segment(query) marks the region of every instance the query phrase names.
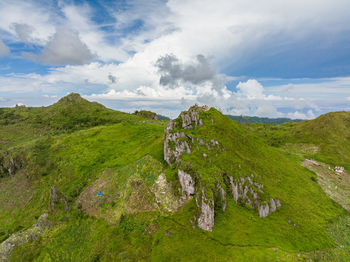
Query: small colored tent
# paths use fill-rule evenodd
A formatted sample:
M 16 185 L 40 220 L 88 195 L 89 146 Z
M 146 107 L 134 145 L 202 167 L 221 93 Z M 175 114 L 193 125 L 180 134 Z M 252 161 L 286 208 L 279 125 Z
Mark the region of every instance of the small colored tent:
M 102 192 L 98 192 L 97 195 L 98 196 L 102 196 Z

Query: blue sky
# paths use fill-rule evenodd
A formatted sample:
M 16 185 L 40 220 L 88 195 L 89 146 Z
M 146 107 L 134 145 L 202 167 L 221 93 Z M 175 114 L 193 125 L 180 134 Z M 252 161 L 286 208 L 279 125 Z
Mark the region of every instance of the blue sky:
M 0 5 L 0 107 L 11 106 L 20 103 L 30 106 L 49 105 L 70 92 L 78 92 L 88 100 L 97 101 L 109 107 L 129 112 L 141 109 L 148 109 L 173 117 L 194 103 L 205 104 L 219 108 L 223 113 L 276 117 L 313 118 L 329 111 L 350 110 L 350 6 L 349 0 L 287 0 L 283 1 L 273 0 L 258 1 L 248 0 L 186 0 L 70 1 L 31 1 L 1 0 Z

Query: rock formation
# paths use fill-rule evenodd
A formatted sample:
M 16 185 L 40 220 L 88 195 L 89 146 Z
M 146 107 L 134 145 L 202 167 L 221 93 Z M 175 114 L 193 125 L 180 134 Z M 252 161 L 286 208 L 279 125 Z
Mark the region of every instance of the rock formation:
M 50 209 L 52 212 L 56 210 L 57 206 L 63 204 L 63 209 L 67 212 L 69 211 L 69 207 L 68 202 L 63 194 L 57 190 L 55 186 L 52 186 L 50 192 L 50 199 L 49 203 Z
M 37 222 L 32 227 L 27 230 L 26 231 L 13 234 L 7 239 L 4 242 L 0 243 L 0 262 L 2 262 L 9 261 L 12 251 L 19 245 L 32 242 L 33 241 L 41 235 L 50 225 L 48 221 L 48 215 L 49 214 L 45 213 L 44 214 L 40 216 Z
M 235 181 L 231 175 L 229 177 L 233 199 L 238 203 L 239 202 L 244 204 L 248 207 L 257 209 L 260 217 L 265 217 L 269 215 L 269 213 L 274 212 L 281 206 L 279 199 L 270 198 L 270 203 L 261 200 L 264 194 L 265 194 L 263 190 L 263 185 L 259 183 L 254 181 L 254 175 L 252 174 L 247 177 L 241 177 Z
M 17 156 L 11 155 L 6 151 L 3 151 L 0 157 L 0 177 L 6 175 L 14 176 L 13 175 L 24 166 L 24 160 Z
M 186 155 L 196 154 L 198 150 L 206 150 L 206 152 L 201 152 L 202 160 L 210 158 L 210 152 L 216 157 L 225 150 L 221 143 L 213 138 L 210 139 L 198 136 L 192 130 L 202 127 L 204 124 L 205 114 L 210 108 L 206 107 L 193 106 L 187 111 L 182 112 L 178 118 L 170 121 L 165 130 L 164 151 L 164 158 L 170 167 L 177 169 L 178 178 L 181 186 L 182 196 L 183 200 L 194 198 L 197 207 L 197 211 L 194 216 L 197 226 L 203 230 L 212 231 L 214 226 L 215 206 L 221 207 L 224 212 L 227 206 L 226 192 L 231 192 L 232 196 L 236 203 L 241 203 L 250 208 L 255 209 L 260 217 L 267 217 L 271 212 L 275 212 L 281 205 L 279 200 L 271 197 L 269 203 L 263 200 L 267 197 L 263 190 L 263 185 L 257 182 L 253 174 L 247 177 L 236 177 L 223 173 L 209 174 L 211 178 L 203 179 L 209 176 L 207 174 L 203 174 L 193 167 L 193 163 L 184 161 L 183 156 Z M 214 119 L 210 119 L 210 123 L 214 124 Z

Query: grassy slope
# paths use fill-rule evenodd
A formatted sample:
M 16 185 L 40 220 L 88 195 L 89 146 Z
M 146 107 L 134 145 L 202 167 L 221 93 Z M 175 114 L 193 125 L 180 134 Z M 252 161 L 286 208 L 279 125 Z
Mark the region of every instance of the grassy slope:
M 46 135 L 55 135 L 63 133 L 67 133 L 95 126 L 117 123 L 124 121 L 135 122 L 144 120 L 144 117 L 129 114 L 109 109 L 100 104 L 94 102 L 90 102 L 82 98 L 78 94 L 72 93 L 51 106 L 45 107 L 26 107 L 22 106 L 13 108 L 0 108 L 0 149 L 4 149 L 26 141 Z
M 16 248 L 13 258 L 14 262 L 24 258 L 29 259 L 60 261 L 67 259 L 74 261 L 152 260 L 215 261 L 231 260 L 235 261 L 288 260 L 295 261 L 298 257 L 297 252 L 331 248 L 336 244 L 327 230 L 328 225 L 344 212 L 339 206 L 329 199 L 312 179 L 315 175 L 299 165 L 300 158 L 293 155 L 286 155 L 283 151 L 267 146 L 265 142 L 213 109 L 207 113 L 216 121 L 211 125 L 207 120 L 205 127 L 196 131 L 199 136 L 210 138 L 214 137 L 228 149 L 217 160 L 216 166 L 223 166 L 234 175 L 254 173 L 259 176 L 268 193 L 281 199 L 282 207 L 279 211 L 263 219 L 258 218 L 256 212 L 236 204 L 230 199 L 226 213 L 218 210 L 213 232 L 205 232 L 197 228 L 193 228 L 189 222 L 194 206 L 193 200 L 182 211 L 172 216 L 161 216 L 157 213 L 147 212 L 122 217 L 119 225 L 110 225 L 102 219 L 97 219 L 84 215 L 73 204 L 83 189 L 94 182 L 100 173 L 105 170 L 117 170 L 149 154 L 159 161 L 163 159 L 163 122 L 148 121 L 147 124 L 127 122 L 106 126 L 100 126 L 68 134 L 41 137 L 18 145 L 11 149 L 26 157 L 28 175 L 22 174 L 27 180 L 21 180 L 18 174 L 14 178 L 0 178 L 1 190 L 7 194 L 0 194 L 0 238 L 5 239 L 8 234 L 31 226 L 37 217 L 47 210 L 49 189 L 53 184 L 64 193 L 73 207 L 67 221 L 65 214 L 53 216 L 54 222 L 59 223 L 49 234 L 48 238 L 39 239 L 32 244 Z M 209 161 L 198 161 L 201 156 L 199 151 L 190 161 L 202 163 L 203 175 L 209 175 L 212 167 Z M 20 181 L 28 192 L 24 194 L 14 191 L 12 187 Z M 8 206 L 3 205 L 13 196 L 19 201 Z M 172 170 L 167 170 L 168 178 L 173 174 Z M 238 163 L 243 167 L 240 171 L 237 167 Z
M 256 212 L 236 204 L 230 199 L 226 213 L 218 211 L 213 232 L 205 233 L 197 229 L 192 229 L 188 222 L 192 214 L 190 206 L 180 214 L 176 214 L 173 219 L 167 221 L 169 227 L 173 229 L 174 237 L 169 239 L 161 233 L 161 245 L 152 253 L 156 258 L 165 257 L 169 259 L 178 252 L 185 252 L 189 256 L 197 255 L 202 259 L 209 258 L 221 260 L 230 258 L 237 261 L 241 261 L 245 257 L 255 256 L 258 261 L 269 258 L 283 259 L 275 255 L 276 250 L 291 252 L 330 248 L 334 243 L 327 231 L 328 222 L 336 219 L 343 211 L 339 206 L 330 200 L 313 180 L 314 174 L 300 166 L 298 157 L 287 156 L 280 151 L 264 145 L 264 142 L 242 128 L 233 121 L 229 121 L 216 110 L 211 109 L 208 113 L 208 120 L 205 125 L 192 133 L 204 137 L 216 139 L 226 147 L 226 151 L 212 162 L 210 160 L 211 155 L 205 148 L 196 155 L 192 154 L 187 158 L 202 174 L 210 176 L 217 171 L 217 167 L 222 167 L 223 171 L 228 172 L 232 175 L 247 175 L 251 173 L 261 176 L 259 181 L 264 184 L 265 191 L 274 197 L 280 197 L 282 204 L 281 210 L 263 219 L 257 216 Z M 214 239 L 213 248 L 201 249 L 197 245 L 205 245 L 207 239 Z M 208 153 L 210 159 L 203 161 L 202 152 Z M 188 234 L 184 240 L 181 227 L 185 227 Z M 225 252 L 216 252 L 214 246 L 225 250 Z M 214 124 L 210 124 L 209 118 L 215 119 Z M 237 168 L 239 163 L 243 169 Z M 231 251 L 224 247 L 232 247 Z M 198 243 L 193 246 L 189 243 Z M 238 256 L 233 259 L 233 255 Z
M 335 112 L 322 115 L 316 119 L 297 123 L 289 123 L 278 126 L 272 125 L 264 125 L 260 124 L 246 125 L 246 127 L 266 140 L 268 144 L 279 147 L 287 144 L 295 144 L 300 147 L 303 144 L 315 145 L 319 147 L 318 152 L 307 152 L 306 156 L 333 165 L 340 165 L 345 167 L 349 172 L 350 168 L 350 112 Z

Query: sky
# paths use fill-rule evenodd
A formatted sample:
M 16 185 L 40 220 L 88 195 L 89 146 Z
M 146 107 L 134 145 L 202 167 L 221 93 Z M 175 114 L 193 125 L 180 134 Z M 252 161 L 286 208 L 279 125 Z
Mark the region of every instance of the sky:
M 150 110 L 174 118 L 183 110 L 194 104 L 214 106 L 225 114 L 310 119 L 331 111 L 350 110 L 350 0 L 344 0 L 192 0 L 126 0 L 114 1 L 106 0 L 84 1 L 52 0 L 0 0 L 0 107 L 10 107 L 20 103 L 29 106 L 46 106 L 55 102 L 61 97 L 75 91 L 90 101 L 96 101 L 110 108 L 128 112 L 143 109 Z

